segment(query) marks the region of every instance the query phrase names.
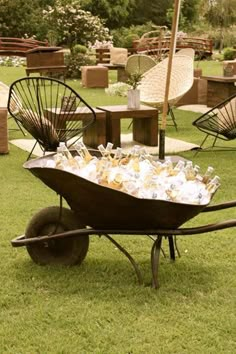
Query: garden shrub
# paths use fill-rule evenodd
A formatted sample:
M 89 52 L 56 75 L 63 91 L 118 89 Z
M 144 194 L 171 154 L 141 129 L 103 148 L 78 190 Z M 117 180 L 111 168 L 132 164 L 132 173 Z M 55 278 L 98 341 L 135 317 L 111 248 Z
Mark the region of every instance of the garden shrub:
M 69 53 L 65 55 L 65 63 L 67 67 L 66 76 L 66 78 L 76 79 L 80 79 L 81 77 L 81 66 L 92 65 L 96 64 L 95 63 L 87 54 L 81 53 Z
M 72 49 L 72 53 L 75 54 L 81 53 L 82 54 L 86 54 L 87 50 L 86 46 L 79 44 L 77 44 L 73 46 Z
M 115 47 L 126 47 L 124 48 L 132 47 L 131 40 L 131 38 L 135 39 L 139 39 L 143 34 L 152 30 L 153 30 L 153 22 L 149 22 L 143 25 L 137 25 L 135 26 L 133 25 L 128 28 L 124 27 L 122 27 L 118 29 L 112 30 L 111 33 L 113 37 L 113 43 Z
M 128 48 L 132 48 L 133 46 L 133 42 L 134 40 L 138 40 L 140 37 L 136 34 L 129 34 L 128 36 L 123 39 L 123 46 L 121 47 Z
M 229 47 L 227 48 L 225 48 L 223 52 L 224 60 L 234 60 L 236 57 L 236 49 Z

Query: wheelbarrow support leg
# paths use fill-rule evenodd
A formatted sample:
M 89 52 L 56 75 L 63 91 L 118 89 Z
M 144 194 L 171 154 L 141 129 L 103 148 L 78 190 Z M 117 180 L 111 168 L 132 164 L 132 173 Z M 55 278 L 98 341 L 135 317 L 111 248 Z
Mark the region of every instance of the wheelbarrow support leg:
M 152 287 L 156 289 L 159 288 L 158 274 L 159 268 L 160 250 L 161 250 L 162 236 L 158 234 L 157 238 L 153 244 L 151 251 L 151 260 L 152 278 Z
M 174 243 L 173 236 L 168 236 L 169 248 L 170 255 L 170 259 L 173 261 L 175 261 L 175 248 Z
M 143 283 L 143 278 L 138 266 L 138 265 L 130 254 L 117 242 L 110 236 L 107 234 L 103 234 L 103 236 L 104 236 L 112 242 L 124 255 L 128 258 L 134 269 L 137 276 L 139 285 L 142 285 Z

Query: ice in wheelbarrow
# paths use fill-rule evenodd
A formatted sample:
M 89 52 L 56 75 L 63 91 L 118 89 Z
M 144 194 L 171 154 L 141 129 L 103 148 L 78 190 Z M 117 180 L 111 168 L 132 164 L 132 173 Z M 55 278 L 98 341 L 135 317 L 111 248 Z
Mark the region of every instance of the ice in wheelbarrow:
M 99 145 L 98 150 L 101 156 L 96 156 L 92 155 L 84 144 L 81 142 L 75 145 L 76 155 L 72 154 L 67 148 L 64 143 L 60 143 L 56 153 L 51 160 L 47 160 L 45 167 L 55 168 L 67 171 L 98 184 L 124 192 L 139 198 L 163 200 L 181 203 L 190 204 L 204 205 L 209 203 L 212 197 L 220 185 L 220 178 L 213 175 L 214 171 L 213 167 L 209 166 L 204 174 L 200 174 L 200 167 L 197 165 L 194 166 L 192 161 L 185 161 L 180 159 L 177 163 L 173 163 L 171 157 L 166 157 L 163 162 L 157 160 L 151 155 L 146 152 L 145 148 L 136 145 L 126 153 L 120 148 L 113 150 L 113 143 L 108 143 L 106 147 Z

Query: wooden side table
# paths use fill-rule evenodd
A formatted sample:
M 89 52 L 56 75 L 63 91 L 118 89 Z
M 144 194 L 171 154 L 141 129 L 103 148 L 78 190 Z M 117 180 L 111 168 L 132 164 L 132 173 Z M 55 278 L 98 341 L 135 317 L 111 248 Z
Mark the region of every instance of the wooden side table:
M 64 62 L 64 52 L 60 51 L 61 47 L 39 47 L 26 51 L 26 60 L 27 62 L 26 73 L 28 77 L 32 73 L 40 73 L 40 75 L 45 74 L 62 73 L 65 82 L 65 75 L 67 67 Z
M 94 123 L 87 128 L 83 133 L 83 143 L 93 148 L 97 148 L 97 146 L 101 144 L 105 145 L 107 141 L 106 138 L 106 113 L 103 111 L 98 109 L 94 109 L 96 115 L 96 119 Z M 79 120 L 83 120 L 86 125 L 86 119 L 91 119 L 92 112 L 89 109 L 87 113 L 85 109 L 78 109 L 73 112 L 67 113 L 67 121 L 72 120 L 74 121 Z M 45 110 L 46 117 L 51 117 L 52 121 L 56 114 L 56 116 L 60 115 L 61 110 L 59 109 L 52 108 Z M 57 121 L 55 118 L 54 121 Z M 59 124 L 59 118 L 58 122 Z
M 133 140 L 137 142 L 145 145 L 154 146 L 158 146 L 158 110 L 152 107 L 141 105 L 139 109 L 128 109 L 126 105 L 118 105 L 116 106 L 98 106 L 97 108 L 106 112 L 106 138 L 107 142 L 112 142 L 115 148 L 121 146 L 121 142 L 120 137 L 121 135 L 120 120 L 124 118 L 133 118 Z
M 216 105 L 232 95 L 236 92 L 236 85 L 235 87 L 236 79 L 236 75 L 230 77 L 220 76 L 203 76 L 202 78 L 207 80 L 207 106 L 212 107 L 216 106 Z
M 96 65 L 105 67 L 109 70 L 117 70 L 117 82 L 126 82 L 128 78 L 128 75 L 125 69 L 125 65 L 121 64 L 116 64 L 104 63 L 100 63 Z

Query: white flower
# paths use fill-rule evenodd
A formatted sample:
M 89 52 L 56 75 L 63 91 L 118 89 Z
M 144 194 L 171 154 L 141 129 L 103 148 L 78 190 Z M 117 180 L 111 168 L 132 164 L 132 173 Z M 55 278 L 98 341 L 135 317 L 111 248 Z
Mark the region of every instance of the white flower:
M 123 82 L 117 82 L 117 83 L 109 85 L 109 87 L 105 89 L 105 91 L 108 95 L 115 96 L 115 95 L 119 96 L 123 96 L 123 97 L 127 96 L 127 92 L 130 88 L 131 86 Z

